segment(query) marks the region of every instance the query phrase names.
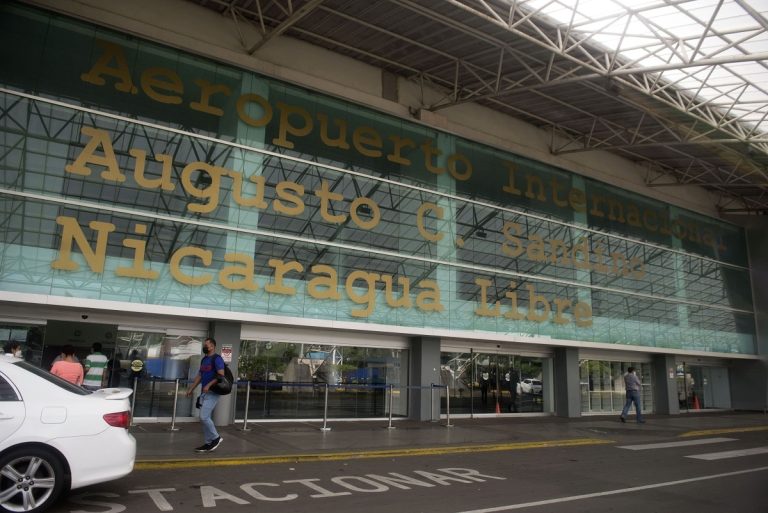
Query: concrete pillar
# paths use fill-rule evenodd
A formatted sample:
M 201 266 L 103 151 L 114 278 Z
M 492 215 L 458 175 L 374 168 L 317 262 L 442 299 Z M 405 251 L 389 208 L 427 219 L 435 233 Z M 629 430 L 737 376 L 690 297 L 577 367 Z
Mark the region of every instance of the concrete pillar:
M 729 367 L 729 377 L 731 393 L 731 407 L 736 410 L 768 411 L 768 362 L 751 360 L 734 360 Z
M 410 385 L 423 387 L 419 389 L 411 389 L 409 395 L 409 418 L 413 420 L 428 421 L 431 413 L 430 394 L 430 388 L 432 384 L 440 384 L 440 339 L 432 337 L 411 338 L 410 349 Z M 439 415 L 439 402 L 435 407 L 435 415 Z M 436 398 L 440 396 L 435 394 Z
M 221 353 L 222 346 L 227 345 L 232 345 L 232 361 L 228 363 L 233 375 L 237 380 L 238 372 L 237 364 L 239 357 L 241 342 L 241 325 L 237 322 L 211 321 L 209 329 L 210 336 L 214 338 L 217 342 L 217 353 Z M 230 425 L 234 421 L 236 393 L 233 386 L 233 393 L 226 396 L 222 396 L 219 400 L 213 414 L 213 420 L 216 426 Z
M 768 349 L 768 239 L 764 236 L 768 228 L 768 218 L 764 216 L 730 216 L 725 219 L 745 227 L 748 248 L 753 301 L 752 309 L 755 313 L 755 344 L 750 344 L 747 337 L 743 337 L 744 341 L 742 351 L 763 356 L 761 361 L 733 360 L 729 368 L 729 374 L 731 393 L 731 405 L 733 409 L 768 411 Z
M 679 403 L 677 389 L 675 357 L 670 355 L 654 355 L 651 366 L 654 406 L 655 413 L 665 415 L 672 415 L 679 414 Z
M 542 393 L 543 411 L 546 412 L 551 412 L 554 410 L 553 406 L 555 403 L 555 395 L 553 387 L 547 385 L 550 383 L 554 383 L 555 378 L 554 367 L 553 363 L 551 359 L 544 359 L 542 367 L 542 381 L 544 385 Z
M 581 416 L 580 384 L 579 377 L 579 357 L 577 348 L 557 348 L 554 352 L 554 389 L 555 415 L 559 417 L 575 418 Z

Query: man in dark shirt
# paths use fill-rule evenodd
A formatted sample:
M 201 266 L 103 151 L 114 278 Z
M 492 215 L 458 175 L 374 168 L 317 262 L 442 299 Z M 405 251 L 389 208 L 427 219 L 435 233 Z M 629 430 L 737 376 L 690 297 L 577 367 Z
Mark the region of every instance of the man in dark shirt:
M 626 422 L 626 417 L 633 402 L 636 409 L 638 423 L 645 423 L 642 416 L 641 407 L 641 399 L 640 395 L 642 383 L 635 373 L 634 367 L 629 367 L 627 373 L 624 377 L 626 388 L 626 401 L 620 417 L 621 422 Z
M 210 452 L 216 449 L 223 440 L 218 433 L 211 417 L 220 396 L 210 388 L 218 382 L 218 376 L 225 376 L 225 364 L 222 357 L 216 353 L 216 341 L 212 338 L 207 338 L 202 345 L 205 355 L 201 361 L 199 372 L 185 394 L 190 397 L 198 384 L 202 384 L 199 418 L 202 425 L 205 443 L 194 450 L 198 452 Z

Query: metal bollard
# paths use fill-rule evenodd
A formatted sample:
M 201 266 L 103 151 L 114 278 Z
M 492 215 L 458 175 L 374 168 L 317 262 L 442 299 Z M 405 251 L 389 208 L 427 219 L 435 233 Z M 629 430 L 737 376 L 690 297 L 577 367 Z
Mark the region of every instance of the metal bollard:
M 152 417 L 153 410 L 154 404 L 154 398 L 156 379 L 154 378 L 150 379 L 151 383 L 150 398 L 149 408 L 149 412 L 148 416 Z
M 327 426 L 328 404 L 329 385 L 326 382 L 325 386 L 324 403 L 323 426 L 319 429 L 322 431 L 329 431 L 332 429 Z
M 447 422 L 445 426 L 446 427 L 453 427 L 453 426 L 450 421 L 450 390 L 448 385 L 446 385 L 446 414 Z
M 179 430 L 179 428 L 175 427 L 175 424 L 177 412 L 177 405 L 179 389 L 179 380 L 178 377 L 175 381 L 175 389 L 173 406 L 172 415 L 172 422 L 170 428 L 167 430 L 174 432 Z
M 244 415 L 243 426 L 241 430 L 245 432 L 252 430 L 247 427 L 248 419 L 249 404 L 250 390 L 250 382 L 248 379 L 246 382 L 246 391 L 245 404 L 244 411 Z
M 397 429 L 392 425 L 393 409 L 393 384 L 389 384 L 388 386 L 389 390 L 389 419 L 387 429 Z
M 134 377 L 133 390 L 133 391 L 131 403 L 131 426 L 135 425 L 134 418 L 135 420 L 135 404 L 137 392 L 137 383 L 138 379 Z
M 430 422 L 435 422 L 438 420 L 435 418 L 434 411 L 434 396 L 435 384 L 431 382 L 430 395 Z

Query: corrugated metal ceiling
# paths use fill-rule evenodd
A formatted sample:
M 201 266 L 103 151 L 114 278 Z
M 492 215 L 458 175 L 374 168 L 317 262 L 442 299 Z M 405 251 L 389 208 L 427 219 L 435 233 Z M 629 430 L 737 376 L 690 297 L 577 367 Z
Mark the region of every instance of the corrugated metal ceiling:
M 188 0 L 233 19 L 234 24 L 254 24 L 262 35 L 260 40 L 242 42 L 244 52 L 254 54 L 278 34 L 297 38 L 370 64 L 415 81 L 423 81 L 446 93 L 442 101 L 412 107 L 436 112 L 466 102 L 482 104 L 551 131 L 553 135 L 550 151 L 554 154 L 606 150 L 647 165 L 646 184 L 654 188 L 695 184 L 716 193 L 721 213 L 768 214 L 768 22 L 755 3 L 744 0 L 638 0 L 624 3 L 620 0 L 582 1 L 526 0 Z

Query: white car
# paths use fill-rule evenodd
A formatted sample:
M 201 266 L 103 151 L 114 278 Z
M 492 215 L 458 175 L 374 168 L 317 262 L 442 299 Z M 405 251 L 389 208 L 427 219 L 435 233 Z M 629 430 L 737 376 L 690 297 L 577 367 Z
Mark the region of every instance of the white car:
M 521 381 L 518 385 L 518 393 L 522 393 L 529 394 L 538 395 L 542 394 L 542 383 L 539 379 L 526 378 Z
M 136 441 L 128 431 L 130 423 L 130 389 L 111 388 L 90 392 L 17 358 L 0 355 L 0 512 L 39 512 L 51 506 L 61 494 L 69 490 L 122 477 L 130 473 L 135 465 Z

